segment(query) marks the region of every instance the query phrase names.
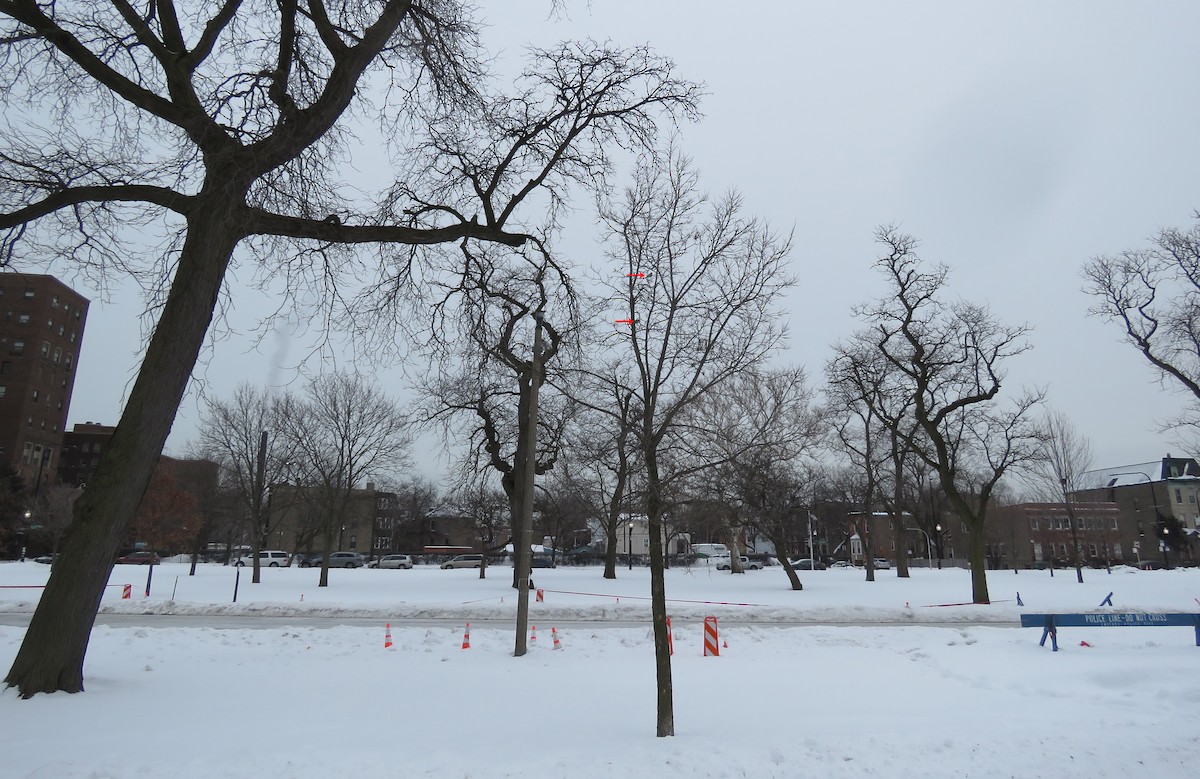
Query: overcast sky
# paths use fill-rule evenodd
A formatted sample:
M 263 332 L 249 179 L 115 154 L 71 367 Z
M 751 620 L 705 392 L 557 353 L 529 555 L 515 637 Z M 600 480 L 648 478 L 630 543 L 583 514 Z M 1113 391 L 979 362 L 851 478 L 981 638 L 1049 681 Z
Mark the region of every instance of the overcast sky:
M 1155 428 L 1185 399 L 1159 387 L 1155 376 L 1110 324 L 1088 316 L 1080 267 L 1092 256 L 1140 246 L 1163 226 L 1186 226 L 1200 203 L 1200 102 L 1195 94 L 1200 65 L 1200 2 L 1169 2 L 841 2 L 837 3 L 602 0 L 566 3 L 571 18 L 549 19 L 550 0 L 523 0 L 515 12 L 498 3 L 481 2 L 487 44 L 507 66 L 526 46 L 588 36 L 621 44 L 648 43 L 677 62 L 681 76 L 708 84 L 702 123 L 682 127 L 682 149 L 694 159 L 709 190 L 740 189 L 748 210 L 795 234 L 793 266 L 802 283 L 790 300 L 791 343 L 786 357 L 819 378 L 831 344 L 856 329 L 849 308 L 885 291 L 875 270 L 875 227 L 891 222 L 920 239 L 923 259 L 949 264 L 954 295 L 988 304 L 998 320 L 1032 325 L 1034 349 L 1011 363 L 1006 392 L 1027 384 L 1046 387 L 1052 407 L 1064 411 L 1093 443 L 1096 468 L 1139 462 L 1182 451 Z M 141 347 L 135 304 L 118 292 L 109 304 L 93 300 L 69 421 L 116 423 Z M 258 383 L 281 380 L 279 369 L 305 348 L 276 339 L 255 353 L 249 341 L 232 338 L 216 344 L 203 375 L 219 395 L 243 379 Z M 197 435 L 195 397 L 187 398 L 167 447 L 175 453 Z M 596 246 L 587 220 L 567 244 L 583 263 Z M 249 318 L 260 301 L 249 296 L 240 315 Z

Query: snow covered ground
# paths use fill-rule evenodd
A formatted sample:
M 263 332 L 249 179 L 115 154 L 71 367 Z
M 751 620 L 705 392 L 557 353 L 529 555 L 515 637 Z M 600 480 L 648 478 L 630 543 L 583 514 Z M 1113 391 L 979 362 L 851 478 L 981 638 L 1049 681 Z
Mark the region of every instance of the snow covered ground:
M 86 693 L 18 699 L 13 689 L 0 693 L 0 777 L 65 777 L 623 777 L 1191 777 L 1200 772 L 1200 735 L 1195 726 L 1200 696 L 1199 653 L 1193 628 L 1063 628 L 1058 654 L 1038 646 L 1040 630 L 1012 628 L 1021 612 L 1200 611 L 1200 571 L 1087 571 L 1081 586 L 1070 572 L 990 572 L 991 606 L 947 605 L 971 600 L 967 571 L 917 569 L 907 581 L 886 570 L 868 584 L 859 570 L 804 572 L 805 591 L 791 592 L 779 567 L 737 576 L 702 568 L 667 572 L 674 637 L 675 738 L 655 738 L 654 660 L 649 626 L 609 626 L 605 621 L 649 621 L 648 570 L 639 567 L 607 582 L 596 567 L 534 571 L 545 602 L 530 604 L 537 640 L 525 658 L 514 658 L 512 624 L 471 625 L 469 650 L 462 649 L 466 621 L 510 619 L 516 610 L 510 568 L 492 568 L 484 581 L 472 570 L 334 570 L 329 588 L 318 588 L 315 569 L 266 569 L 258 586 L 242 571 L 235 605 L 233 568 L 167 564 L 155 568 L 151 597 L 144 597 L 146 568 L 117 566 L 103 604 L 106 612 L 378 618 L 374 627 L 297 627 L 284 620 L 241 629 L 157 627 L 95 627 L 85 667 Z M 49 567 L 29 562 L 0 565 L 0 613 L 32 611 L 42 585 Z M 703 657 L 703 616 L 719 617 L 721 656 Z M 0 659 L 6 671 L 23 635 L 21 627 L 0 627 Z M 406 619 L 450 618 L 431 627 L 403 626 Z M 388 621 L 394 648 L 383 647 Z M 1098 607 L 1111 591 L 1114 608 Z M 127 582 L 135 597 L 119 598 Z M 551 648 L 555 627 L 562 651 Z

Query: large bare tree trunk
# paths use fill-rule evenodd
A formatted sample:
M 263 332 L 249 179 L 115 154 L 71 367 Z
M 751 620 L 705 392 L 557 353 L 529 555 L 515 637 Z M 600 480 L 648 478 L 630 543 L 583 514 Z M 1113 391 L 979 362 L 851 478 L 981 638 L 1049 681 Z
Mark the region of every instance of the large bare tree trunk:
M 986 574 L 986 539 L 983 522 L 973 520 L 967 522 L 968 532 L 968 547 L 969 563 L 971 571 L 972 593 L 973 604 L 990 604 Z
M 75 504 L 75 519 L 24 637 L 22 644 L 5 681 L 26 699 L 40 692 L 83 691 L 83 662 L 95 617 L 118 551 L 150 479 L 169 432 L 209 326 L 226 268 L 238 239 L 227 203 L 244 203 L 244 191 L 231 195 L 210 190 L 202 215 L 191 221 L 168 297 L 121 418 L 91 482 Z
M 606 544 L 605 561 L 603 578 L 608 579 L 616 579 L 617 542 L 616 524 L 610 521 L 606 529 Z

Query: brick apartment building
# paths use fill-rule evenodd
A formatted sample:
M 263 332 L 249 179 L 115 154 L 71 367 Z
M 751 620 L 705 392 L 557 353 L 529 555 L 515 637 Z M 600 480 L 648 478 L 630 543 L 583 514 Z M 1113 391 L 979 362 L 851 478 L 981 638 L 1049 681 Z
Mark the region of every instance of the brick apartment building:
M 24 480 L 29 494 L 36 495 L 42 486 L 51 481 L 56 470 L 72 394 L 89 305 L 89 300 L 49 275 L 2 273 L 0 277 L 0 458 L 12 465 Z

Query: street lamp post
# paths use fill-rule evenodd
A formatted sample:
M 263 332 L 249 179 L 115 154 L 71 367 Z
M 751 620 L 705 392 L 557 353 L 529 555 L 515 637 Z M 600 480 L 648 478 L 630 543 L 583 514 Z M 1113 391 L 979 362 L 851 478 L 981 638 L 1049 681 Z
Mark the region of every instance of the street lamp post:
M 939 522 L 935 527 L 935 531 L 939 540 L 938 544 L 936 545 L 938 552 L 937 566 L 939 570 L 942 569 L 942 562 L 941 539 L 942 527 Z
M 1165 526 L 1162 529 L 1162 542 L 1161 540 L 1164 562 L 1164 569 L 1169 569 L 1169 560 L 1168 556 L 1169 542 L 1169 527 Z
M 632 572 L 633 565 L 632 542 L 633 524 L 632 517 L 627 522 L 627 545 L 628 569 Z
M 932 567 L 932 542 L 928 533 L 921 528 L 917 527 L 907 528 L 905 530 L 921 532 L 925 536 L 927 543 L 927 567 Z

